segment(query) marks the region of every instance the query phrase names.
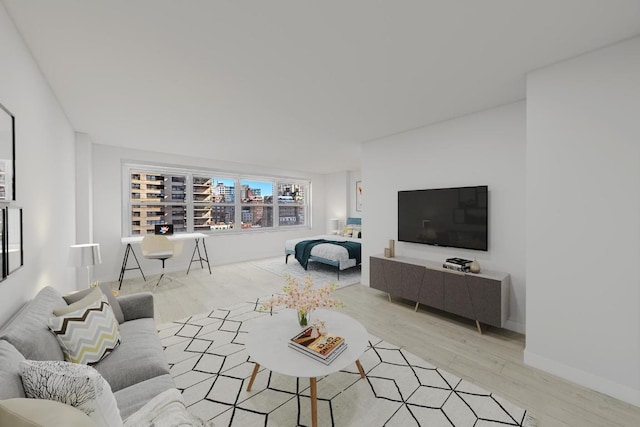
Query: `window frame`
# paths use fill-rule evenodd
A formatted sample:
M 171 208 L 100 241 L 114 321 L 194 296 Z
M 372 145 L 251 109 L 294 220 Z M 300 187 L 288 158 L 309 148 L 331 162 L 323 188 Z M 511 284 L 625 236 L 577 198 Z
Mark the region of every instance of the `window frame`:
M 123 162 L 122 167 L 122 236 L 131 236 L 143 234 L 133 234 L 133 205 L 140 204 L 154 204 L 150 202 L 136 203 L 132 196 L 132 174 L 139 173 L 180 176 L 185 176 L 185 199 L 178 203 L 172 199 L 157 204 L 170 205 L 185 205 L 186 215 L 185 233 L 201 232 L 210 235 L 226 235 L 261 232 L 280 232 L 312 227 L 310 214 L 312 209 L 311 196 L 312 179 L 296 178 L 271 175 L 257 175 L 203 168 L 195 168 L 160 165 L 151 163 Z M 195 229 L 195 213 L 196 206 L 203 206 L 206 202 L 194 200 L 194 178 L 204 178 L 232 180 L 234 184 L 234 203 L 214 203 L 213 206 L 234 206 L 234 227 L 229 229 Z M 295 225 L 280 225 L 280 214 L 279 209 L 281 205 L 278 200 L 278 192 L 281 184 L 303 186 L 305 193 L 303 202 L 297 205 L 303 207 L 304 223 Z M 242 203 L 240 186 L 243 181 L 269 182 L 272 186 L 273 198 L 272 203 L 254 204 Z M 262 206 L 273 210 L 273 225 L 268 227 L 254 227 L 242 228 L 242 208 L 246 206 Z

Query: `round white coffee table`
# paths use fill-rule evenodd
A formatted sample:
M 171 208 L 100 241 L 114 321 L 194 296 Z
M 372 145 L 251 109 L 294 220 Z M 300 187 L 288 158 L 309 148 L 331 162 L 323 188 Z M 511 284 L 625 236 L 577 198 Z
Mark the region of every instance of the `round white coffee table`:
M 261 366 L 278 373 L 291 376 L 310 379 L 311 410 L 312 426 L 317 427 L 317 378 L 336 372 L 350 365 L 355 363 L 362 378 L 365 378 L 365 374 L 358 358 L 364 353 L 368 344 L 368 334 L 365 328 L 356 320 L 344 314 L 332 310 L 318 309 L 312 313 L 311 322 L 318 320 L 325 321 L 326 329 L 332 334 L 342 336 L 347 344 L 347 348 L 328 365 L 327 365 L 288 347 L 289 340 L 303 329 L 297 323 L 297 312 L 291 308 L 276 312 L 271 316 L 263 316 L 253 320 L 245 342 L 246 351 L 255 362 L 254 369 L 247 388 L 250 392 L 256 376 Z

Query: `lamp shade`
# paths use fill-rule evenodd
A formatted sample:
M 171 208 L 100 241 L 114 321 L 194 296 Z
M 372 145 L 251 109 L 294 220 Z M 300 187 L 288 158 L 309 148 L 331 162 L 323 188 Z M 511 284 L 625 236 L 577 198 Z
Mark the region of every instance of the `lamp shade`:
M 329 222 L 330 227 L 328 228 L 332 231 L 336 231 L 339 230 L 339 219 L 330 219 Z
M 101 264 L 101 256 L 99 243 L 90 243 L 88 244 L 79 244 L 70 246 L 69 257 L 69 265 L 77 267 L 86 267 Z

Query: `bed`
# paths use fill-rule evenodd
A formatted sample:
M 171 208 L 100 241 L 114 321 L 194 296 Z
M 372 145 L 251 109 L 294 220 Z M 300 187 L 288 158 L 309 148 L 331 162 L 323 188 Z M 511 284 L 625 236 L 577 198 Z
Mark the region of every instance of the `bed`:
M 287 263 L 290 255 L 294 255 L 306 271 L 310 262 L 316 262 L 332 266 L 337 267 L 338 277 L 340 271 L 359 265 L 361 260 L 361 218 L 357 218 L 349 217 L 344 229 L 339 235 L 322 235 L 311 237 L 296 239 L 290 239 L 285 242 L 285 263 Z M 296 246 L 299 252 L 296 255 Z

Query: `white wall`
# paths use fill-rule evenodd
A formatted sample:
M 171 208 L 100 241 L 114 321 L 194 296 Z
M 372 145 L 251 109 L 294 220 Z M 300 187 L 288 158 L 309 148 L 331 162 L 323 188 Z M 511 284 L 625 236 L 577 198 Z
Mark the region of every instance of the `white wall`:
M 527 83 L 527 115 L 528 131 L 527 154 L 527 343 L 524 362 L 640 406 L 640 285 L 638 269 L 640 252 L 640 37 L 530 73 Z
M 331 219 L 338 219 L 340 227 L 344 227 L 348 211 L 348 195 L 349 173 L 345 171 L 326 175 L 326 219 L 327 217 L 326 231 L 330 234 L 329 221 Z
M 270 169 L 258 166 L 218 161 L 201 157 L 179 156 L 94 144 L 92 150 L 93 210 L 93 241 L 101 244 L 102 264 L 95 267 L 94 280 L 107 281 L 117 280 L 120 270 L 125 249 L 121 243 L 122 229 L 122 163 L 127 162 L 151 162 L 157 164 L 172 166 L 192 166 L 260 175 L 260 174 L 312 180 L 312 198 L 313 208 L 311 213 L 312 229 L 299 229 L 278 233 L 263 231 L 257 231 L 224 235 L 215 235 L 207 238 L 206 243 L 212 266 L 273 256 L 284 255 L 284 242 L 288 239 L 322 234 L 326 232 L 327 225 L 325 195 L 325 176 L 292 171 Z M 186 270 L 193 250 L 193 242 L 186 242 L 182 258 L 168 262 L 166 268 L 170 271 Z M 138 246 L 136 250 L 145 275 L 160 273 L 160 263 L 156 261 L 141 259 Z M 138 271 L 126 272 L 125 278 L 140 276 Z M 134 266 L 133 260 L 129 260 L 129 267 Z M 201 268 L 194 263 L 193 268 Z
M 13 113 L 16 119 L 16 206 L 23 207 L 24 266 L 0 283 L 0 324 L 44 286 L 53 285 L 64 293 L 75 289 L 75 270 L 67 265 L 68 247 L 75 242 L 75 188 L 74 165 L 74 133 L 57 101 L 6 12 L 0 2 L 0 57 L 2 61 L 0 84 L 0 102 Z
M 341 229 L 345 227 L 347 217 L 362 217 L 362 212 L 356 211 L 355 198 L 355 194 L 356 182 L 361 180 L 361 176 L 360 171 L 344 171 L 325 176 L 326 188 L 326 215 L 327 221 L 333 218 L 339 219 Z
M 525 308 L 525 102 L 512 104 L 363 144 L 362 177 L 364 187 L 363 214 L 363 282 L 369 284 L 369 255 L 382 254 L 390 239 L 397 239 L 397 191 L 405 190 L 478 185 L 489 185 L 489 248 L 488 252 L 438 247 L 409 243 L 396 243 L 396 254 L 441 262 L 452 256 L 477 259 L 483 269 L 507 272 L 511 275 L 510 315 L 506 327 L 524 333 Z

